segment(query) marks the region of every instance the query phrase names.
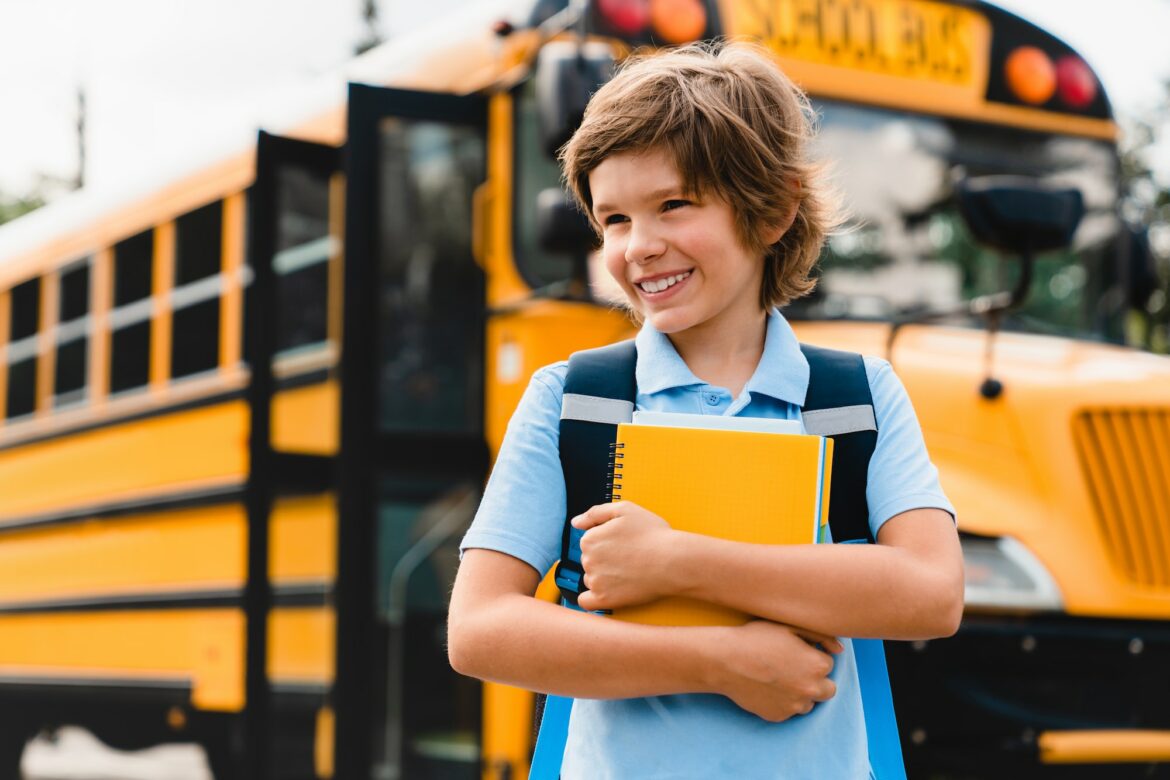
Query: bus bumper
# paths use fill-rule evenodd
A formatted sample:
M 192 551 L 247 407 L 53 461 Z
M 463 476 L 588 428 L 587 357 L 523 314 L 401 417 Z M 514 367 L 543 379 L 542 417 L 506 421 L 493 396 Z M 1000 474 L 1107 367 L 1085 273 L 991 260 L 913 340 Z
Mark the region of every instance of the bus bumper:
M 1016 616 L 968 615 L 954 638 L 927 642 L 887 642 L 887 653 L 909 777 L 937 777 L 951 780 L 994 776 L 1052 778 L 1107 777 L 1170 777 L 1170 622 L 1101 620 L 1063 616 Z

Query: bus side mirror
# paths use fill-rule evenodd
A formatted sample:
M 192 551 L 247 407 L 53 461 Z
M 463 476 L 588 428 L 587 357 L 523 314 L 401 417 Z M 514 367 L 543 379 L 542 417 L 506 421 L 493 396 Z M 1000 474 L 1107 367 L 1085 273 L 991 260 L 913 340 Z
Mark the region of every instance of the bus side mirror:
M 1070 245 L 1085 210 L 1082 193 L 1076 188 L 1059 188 L 1029 177 L 1015 176 L 989 176 L 960 181 L 956 189 L 959 210 L 973 236 L 978 242 L 999 250 L 1018 255 L 1021 263 L 1021 272 L 1014 290 L 971 300 L 968 305 L 972 312 L 993 314 L 1015 308 L 1026 298 L 1031 282 L 1035 253 L 1066 248 Z
M 556 41 L 545 44 L 538 56 L 535 75 L 535 88 L 542 146 L 551 157 L 568 140 L 579 125 L 590 97 L 598 88 L 612 77 L 615 63 L 611 48 L 605 43 L 591 43 L 583 44 L 570 41 Z
M 1013 176 L 990 176 L 960 181 L 957 187 L 957 198 L 960 212 L 975 239 L 981 243 L 1006 252 L 1021 255 L 1027 263 L 1035 253 L 1067 248 L 1085 212 L 1083 197 L 1078 189 L 1053 187 L 1033 178 Z
M 536 218 L 538 242 L 541 248 L 546 252 L 571 254 L 575 256 L 587 254 L 597 245 L 597 236 L 585 215 L 579 210 L 565 191 L 558 187 L 543 189 L 537 197 L 537 213 Z

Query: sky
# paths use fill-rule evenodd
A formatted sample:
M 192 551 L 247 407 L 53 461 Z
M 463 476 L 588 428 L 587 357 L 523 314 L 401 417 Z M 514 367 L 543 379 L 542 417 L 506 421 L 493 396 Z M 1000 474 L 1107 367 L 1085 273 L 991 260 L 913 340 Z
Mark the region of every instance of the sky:
M 365 32 L 358 0 L 0 0 L 0 97 L 6 119 L 0 127 L 0 194 L 21 195 L 40 185 L 74 178 L 78 165 L 76 126 L 78 86 L 84 83 L 87 100 L 87 183 L 102 189 L 145 174 L 172 159 L 247 144 L 273 107 L 296 95 L 305 83 L 344 64 Z M 1104 82 L 1122 121 L 1149 111 L 1166 93 L 1163 82 L 1170 79 L 1170 48 L 1164 41 L 1170 26 L 1170 0 L 999 0 L 999 4 L 1054 32 L 1082 53 Z M 380 26 L 385 37 L 403 36 L 438 16 L 451 13 L 469 0 L 379 0 Z M 1165 183 L 1170 186 L 1170 127 L 1154 158 Z

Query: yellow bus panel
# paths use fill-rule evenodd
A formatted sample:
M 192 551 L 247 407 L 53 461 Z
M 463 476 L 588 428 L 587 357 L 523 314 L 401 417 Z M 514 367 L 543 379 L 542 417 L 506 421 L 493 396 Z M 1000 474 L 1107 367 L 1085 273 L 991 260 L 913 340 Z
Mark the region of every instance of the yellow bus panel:
M 246 519 L 242 504 L 226 504 L 110 519 L 92 520 L 13 532 L 0 536 L 0 606 L 50 600 L 89 599 L 121 595 L 183 595 L 195 591 L 242 589 L 246 578 Z M 274 585 L 291 582 L 333 582 L 336 570 L 336 506 L 332 494 L 278 501 L 273 508 L 270 536 L 270 570 Z
M 183 610 L 158 610 L 0 615 L 0 679 L 25 677 L 71 681 L 102 681 L 190 684 L 192 705 L 206 710 L 238 711 L 244 703 L 244 613 L 236 609 L 191 609 Z
M 274 395 L 272 403 L 272 445 L 277 451 L 327 455 L 335 454 L 338 450 L 339 438 L 340 385 L 336 380 L 298 388 L 283 390 Z
M 0 451 L 0 518 L 22 516 L 119 501 L 169 490 L 210 486 L 243 481 L 247 466 L 248 411 L 243 399 L 217 405 L 164 415 Z
M 336 661 L 335 653 L 336 617 L 333 609 L 318 607 L 289 607 L 273 610 L 269 622 L 268 674 L 273 681 L 303 683 L 324 686 L 331 685 L 334 678 Z
M 245 619 L 242 610 L 225 608 L 47 613 L 0 616 L 0 679 L 76 683 L 191 687 L 191 705 L 204 710 L 239 711 L 244 705 L 244 641 Z M 275 609 L 271 617 L 269 668 L 272 684 L 293 683 L 326 686 L 333 680 L 335 619 L 333 611 L 323 607 Z
M 163 513 L 154 513 L 124 518 L 89 521 L 9 533 L 0 538 L 0 603 L 100 596 L 121 593 L 143 594 L 242 587 L 246 570 L 246 526 L 243 507 L 236 503 Z
M 326 580 L 331 581 L 336 578 L 337 558 L 337 531 L 336 498 L 332 493 L 318 496 L 279 500 L 274 504 L 270 529 L 270 570 L 273 581 L 278 583 L 284 581 Z

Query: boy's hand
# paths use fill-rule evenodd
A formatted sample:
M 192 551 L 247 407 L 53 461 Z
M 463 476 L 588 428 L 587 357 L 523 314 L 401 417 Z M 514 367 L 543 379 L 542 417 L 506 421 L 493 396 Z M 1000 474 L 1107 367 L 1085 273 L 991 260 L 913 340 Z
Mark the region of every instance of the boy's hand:
M 631 502 L 620 501 L 595 506 L 571 520 L 573 527 L 586 531 L 581 540 L 581 562 L 585 572 L 584 583 L 589 590 L 581 594 L 578 602 L 581 608 L 589 611 L 606 610 L 645 603 L 666 595 L 666 574 L 657 567 L 671 543 L 671 535 L 675 533 L 664 519 Z
M 843 652 L 843 646 L 838 639 L 797 628 L 764 620 L 754 620 L 744 625 L 728 629 L 733 634 L 714 651 L 716 656 L 715 689 L 744 709 L 768 721 L 779 722 L 811 711 L 816 703 L 826 701 L 836 694 L 836 684 L 828 677 L 834 665 L 832 654 Z

